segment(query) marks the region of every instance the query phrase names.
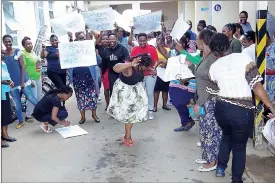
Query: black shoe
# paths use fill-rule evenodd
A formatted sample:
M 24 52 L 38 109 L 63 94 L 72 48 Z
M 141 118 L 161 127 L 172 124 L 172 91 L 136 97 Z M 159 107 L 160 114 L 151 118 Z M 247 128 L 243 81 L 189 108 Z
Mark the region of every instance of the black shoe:
M 92 117 L 96 123 L 100 123 L 100 120 L 97 116 L 96 118 Z
M 7 138 L 1 137 L 3 141 L 14 142 L 18 140 L 16 139 L 11 137 Z
M 6 143 L 2 143 L 4 144 L 1 144 L 1 148 L 8 148 L 10 146 Z
M 25 117 L 25 121 L 28 122 L 33 122 L 34 121 L 32 117 Z
M 82 118 L 79 122 L 79 124 L 84 124 L 86 121 L 86 119 L 82 120 Z

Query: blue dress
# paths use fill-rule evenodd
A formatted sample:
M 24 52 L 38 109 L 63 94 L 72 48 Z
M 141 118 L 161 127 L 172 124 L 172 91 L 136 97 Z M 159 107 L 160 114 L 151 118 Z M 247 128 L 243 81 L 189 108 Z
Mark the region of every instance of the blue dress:
M 267 48 L 266 55 L 266 68 L 270 70 L 275 70 L 275 43 L 273 43 Z M 270 101 L 275 102 L 275 75 L 266 75 L 266 89 L 268 96 L 270 100 Z

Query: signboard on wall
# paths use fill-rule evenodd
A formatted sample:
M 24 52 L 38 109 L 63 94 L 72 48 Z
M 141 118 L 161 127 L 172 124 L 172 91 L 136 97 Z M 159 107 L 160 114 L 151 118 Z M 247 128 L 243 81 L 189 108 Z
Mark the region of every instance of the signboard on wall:
M 221 11 L 221 5 L 220 4 L 216 4 L 214 7 L 214 10 L 218 12 Z

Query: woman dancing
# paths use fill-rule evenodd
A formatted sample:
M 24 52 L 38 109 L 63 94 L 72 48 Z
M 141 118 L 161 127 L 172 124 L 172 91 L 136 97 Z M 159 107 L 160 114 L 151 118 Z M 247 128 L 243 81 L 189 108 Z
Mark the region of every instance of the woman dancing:
M 113 88 L 113 93 L 111 96 L 110 102 L 107 111 L 108 114 L 113 117 L 117 120 L 125 124 L 125 135 L 123 139 L 123 144 L 128 147 L 135 145 L 131 137 L 131 131 L 133 124 L 145 121 L 148 119 L 147 113 L 148 109 L 148 100 L 146 92 L 143 86 L 144 74 L 142 73 L 146 70 L 149 70 L 152 62 L 152 60 L 148 54 L 144 53 L 130 58 L 128 62 L 124 63 L 119 63 L 115 65 L 113 69 L 116 73 L 120 73 L 119 77 L 116 81 Z

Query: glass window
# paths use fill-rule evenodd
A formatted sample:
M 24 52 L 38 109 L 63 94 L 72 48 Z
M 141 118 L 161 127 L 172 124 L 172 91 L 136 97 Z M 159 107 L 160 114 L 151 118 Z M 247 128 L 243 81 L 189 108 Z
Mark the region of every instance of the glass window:
M 53 3 L 55 2 L 51 1 L 48 1 L 49 9 L 49 10 L 53 10 Z
M 14 12 L 13 3 L 11 2 L 4 1 L 3 4 L 4 7 L 8 10 L 10 14 L 14 17 Z
M 39 15 L 39 19 L 40 27 L 38 28 L 41 28 L 44 24 L 44 13 L 43 9 L 40 8 L 38 9 L 39 13 L 38 11 Z
M 13 40 L 13 45 L 14 47 L 18 47 L 18 38 L 17 31 L 12 31 L 6 24 L 5 28 L 6 26 L 6 34 L 10 34 L 8 35 L 12 36 Z
M 43 1 L 38 1 L 38 7 L 43 8 Z
M 53 11 L 49 11 L 50 20 L 51 19 L 55 18 L 54 17 L 54 15 Z

